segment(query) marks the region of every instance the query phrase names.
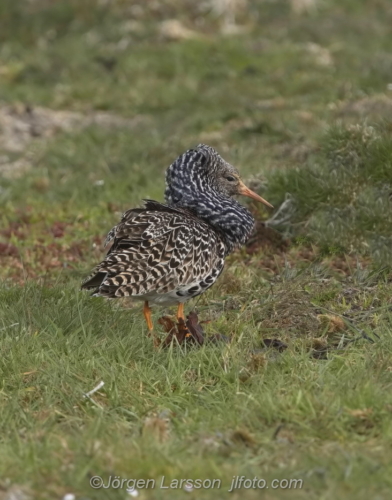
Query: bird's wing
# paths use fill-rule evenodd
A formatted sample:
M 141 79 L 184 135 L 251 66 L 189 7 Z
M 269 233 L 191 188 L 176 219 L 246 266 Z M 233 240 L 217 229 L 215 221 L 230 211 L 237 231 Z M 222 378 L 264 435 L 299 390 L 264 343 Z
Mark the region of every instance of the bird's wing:
M 223 268 L 225 248 L 220 236 L 207 224 L 186 211 L 172 208 L 158 203 L 147 201 L 145 209 L 133 209 L 124 213 L 119 224 L 109 232 L 107 241 L 114 241 L 106 257 L 81 286 L 86 289 L 94 289 L 97 294 L 109 297 L 130 296 L 143 296 L 147 294 L 166 294 L 177 290 L 180 297 L 184 288 L 199 284 L 201 292 L 212 284 Z

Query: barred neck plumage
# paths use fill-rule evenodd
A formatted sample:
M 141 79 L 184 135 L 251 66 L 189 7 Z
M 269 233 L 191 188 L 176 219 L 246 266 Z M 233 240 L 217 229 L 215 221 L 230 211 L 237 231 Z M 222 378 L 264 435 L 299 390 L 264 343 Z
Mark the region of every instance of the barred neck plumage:
M 222 171 L 237 172 L 232 166 L 223 160 L 213 148 L 200 144 L 195 150 L 189 150 L 178 158 L 168 169 L 166 173 L 166 183 L 165 198 L 167 203 L 172 206 L 189 209 L 197 216 L 215 228 L 221 235 L 225 243 L 227 254 L 246 242 L 254 226 L 254 219 L 250 212 L 227 193 L 227 189 L 221 179 Z

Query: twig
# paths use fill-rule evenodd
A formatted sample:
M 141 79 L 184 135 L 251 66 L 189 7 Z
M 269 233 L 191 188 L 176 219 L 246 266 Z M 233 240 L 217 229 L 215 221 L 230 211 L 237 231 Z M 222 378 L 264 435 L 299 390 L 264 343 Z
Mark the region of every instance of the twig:
M 286 193 L 284 202 L 280 206 L 270 219 L 264 222 L 265 226 L 268 227 L 278 226 L 285 223 L 289 221 L 293 214 L 295 210 L 295 203 L 290 193 Z
M 94 401 L 91 397 L 92 395 L 104 386 L 104 381 L 100 381 L 99 384 L 90 391 L 84 394 L 83 393 L 83 398 L 87 398 L 88 399 L 95 405 L 101 409 L 103 409 L 103 407 Z

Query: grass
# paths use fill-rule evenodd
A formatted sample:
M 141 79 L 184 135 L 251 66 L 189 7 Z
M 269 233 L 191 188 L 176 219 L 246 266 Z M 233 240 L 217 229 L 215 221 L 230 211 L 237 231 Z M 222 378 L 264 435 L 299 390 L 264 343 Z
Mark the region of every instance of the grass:
M 260 498 L 260 489 L 243 489 L 227 493 L 234 475 L 265 478 L 270 487 L 262 492 L 265 498 L 388 498 L 391 485 L 391 286 L 390 195 L 392 191 L 390 122 L 391 12 L 388 1 L 321 1 L 312 10 L 297 12 L 290 2 L 251 2 L 234 13 L 241 32 L 228 35 L 226 17 L 208 3 L 59 1 L 39 0 L 29 2 L 2 0 L 0 8 L 0 290 L 1 388 L 0 498 L 60 498 L 71 492 L 79 499 L 128 498 L 125 489 L 91 489 L 91 476 L 152 479 L 221 478 L 221 490 L 206 489 L 189 492 L 190 498 Z M 103 254 L 101 241 L 124 209 L 139 205 L 144 197 L 162 200 L 165 169 L 180 152 L 200 142 L 211 144 L 240 169 L 245 180 L 276 206 L 274 214 L 250 204 L 259 221 L 269 219 L 267 228 L 260 225 L 248 247 L 231 256 L 218 283 L 187 310 L 196 308 L 201 319 L 210 319 L 205 331 L 231 336 L 231 343 L 154 351 L 138 303 L 108 302 L 79 292 L 79 283 Z M 157 488 L 139 491 L 141 499 L 183 498 L 184 490 Z M 161 23 L 176 17 L 188 30 L 186 35 L 167 34 Z M 302 489 L 271 488 L 274 479 L 303 479 Z M 264 346 L 263 339 L 276 339 L 288 346 L 282 351 Z M 89 399 L 82 397 L 102 380 L 106 384 Z M 154 322 L 163 312 L 155 309 Z
M 286 192 L 291 194 L 291 214 L 287 214 L 284 220 L 286 230 L 297 235 L 302 235 L 320 245 L 327 251 L 332 248 L 343 251 L 372 256 L 375 263 L 391 265 L 391 243 L 390 236 L 391 218 L 390 209 L 392 190 L 392 171 L 391 164 L 392 143 L 389 132 L 382 126 L 376 128 L 363 125 L 357 125 L 346 128 L 331 129 L 323 138 L 321 150 L 311 156 L 306 166 L 278 173 L 272 181 L 270 189 L 279 200 Z M 307 228 L 302 230 L 297 227 L 302 224 Z

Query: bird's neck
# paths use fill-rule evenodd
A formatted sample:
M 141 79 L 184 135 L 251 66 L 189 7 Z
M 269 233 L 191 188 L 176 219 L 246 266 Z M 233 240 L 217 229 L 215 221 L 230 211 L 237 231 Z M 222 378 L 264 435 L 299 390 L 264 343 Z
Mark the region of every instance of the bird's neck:
M 245 243 L 249 237 L 254 227 L 254 218 L 248 210 L 231 197 L 227 197 L 216 191 L 210 188 L 206 191 L 202 190 L 199 184 L 197 192 L 193 192 L 190 186 L 181 182 L 181 189 L 177 191 L 175 187 L 171 186 L 167 186 L 165 193 L 165 197 L 168 204 L 175 207 L 185 208 L 192 211 L 195 215 L 214 227 L 220 234 L 226 246 L 226 254 L 228 254 Z

